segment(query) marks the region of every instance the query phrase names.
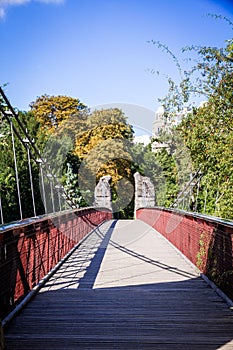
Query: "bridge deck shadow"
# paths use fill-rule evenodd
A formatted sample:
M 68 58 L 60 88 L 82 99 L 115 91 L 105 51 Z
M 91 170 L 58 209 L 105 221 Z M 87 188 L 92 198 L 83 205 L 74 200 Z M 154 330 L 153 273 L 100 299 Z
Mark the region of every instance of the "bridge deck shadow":
M 147 225 L 139 221 L 129 221 L 113 221 L 105 223 L 95 230 L 63 265 L 22 312 L 10 324 L 6 335 L 7 349 L 154 349 L 233 349 L 233 314 L 222 300 L 197 274 L 195 270 L 166 240 Z

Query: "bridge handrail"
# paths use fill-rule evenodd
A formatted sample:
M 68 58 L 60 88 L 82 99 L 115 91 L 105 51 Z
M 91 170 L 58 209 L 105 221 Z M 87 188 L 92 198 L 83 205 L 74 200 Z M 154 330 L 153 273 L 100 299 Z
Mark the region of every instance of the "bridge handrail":
M 153 206 L 155 207 L 141 207 L 137 209 L 158 209 L 163 211 L 172 212 L 177 214 L 184 215 L 197 218 L 199 219 L 203 219 L 216 224 L 220 224 L 228 226 L 232 228 L 233 228 L 233 220 L 217 217 L 205 214 L 201 214 L 201 213 L 185 211 L 180 209 L 171 208 L 167 208 L 158 206 Z
M 82 240 L 97 226 L 102 222 L 112 218 L 112 211 L 106 208 L 90 207 L 68 210 L 57 213 L 35 217 L 12 223 L 1 226 L 0 237 L 0 319 L 5 318 L 12 310 L 16 308 L 18 303 L 30 293 L 33 289 L 37 287 L 47 274 Z
M 160 207 L 139 208 L 136 212 L 136 217 L 141 220 L 147 223 L 160 233 L 167 239 L 191 261 L 198 268 L 201 273 L 205 275 L 221 289 L 229 298 L 233 300 L 233 223 L 232 221 L 202 214 L 184 211 L 175 209 Z
M 21 227 L 24 227 L 30 224 L 37 223 L 43 221 L 44 219 L 53 220 L 53 219 L 58 217 L 62 214 L 70 214 L 85 211 L 91 209 L 95 209 L 99 211 L 103 210 L 107 210 L 111 213 L 110 209 L 103 207 L 99 207 L 89 206 L 91 207 L 86 207 L 71 209 L 64 210 L 53 213 L 39 215 L 35 217 L 26 218 L 21 220 L 11 222 L 3 224 L 0 224 L 0 236 L 2 232 L 4 232 Z

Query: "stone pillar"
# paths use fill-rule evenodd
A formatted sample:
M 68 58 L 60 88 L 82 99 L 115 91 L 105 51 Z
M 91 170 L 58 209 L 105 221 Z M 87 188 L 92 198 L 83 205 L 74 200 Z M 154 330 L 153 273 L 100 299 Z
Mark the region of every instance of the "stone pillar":
M 136 210 L 141 207 L 151 207 L 155 206 L 155 191 L 154 186 L 149 177 L 143 176 L 137 172 L 134 174 L 135 184 L 135 205 L 134 209 L 136 215 Z
M 95 201 L 94 203 L 96 207 L 104 207 L 109 209 L 112 210 L 111 195 L 111 188 L 109 183 L 111 179 L 111 176 L 107 175 L 100 178 L 99 183 L 96 185 L 95 190 Z

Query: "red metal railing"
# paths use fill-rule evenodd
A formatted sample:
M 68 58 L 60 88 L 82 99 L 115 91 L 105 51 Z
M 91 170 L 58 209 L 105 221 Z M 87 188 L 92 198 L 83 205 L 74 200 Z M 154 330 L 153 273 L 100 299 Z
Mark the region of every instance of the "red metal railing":
M 28 292 L 32 290 L 45 275 L 78 243 L 95 227 L 102 222 L 112 218 L 112 212 L 107 209 L 95 208 L 86 208 L 82 209 L 74 210 L 59 213 L 52 216 L 47 216 L 26 220 L 20 223 L 11 224 L 1 228 L 0 235 L 0 318 L 5 317 Z
M 233 300 L 233 222 L 221 220 L 222 219 L 197 214 L 180 211 L 161 208 L 142 208 L 137 210 L 136 214 L 137 218 L 147 223 L 163 235 L 187 257 L 203 273 L 219 287 Z

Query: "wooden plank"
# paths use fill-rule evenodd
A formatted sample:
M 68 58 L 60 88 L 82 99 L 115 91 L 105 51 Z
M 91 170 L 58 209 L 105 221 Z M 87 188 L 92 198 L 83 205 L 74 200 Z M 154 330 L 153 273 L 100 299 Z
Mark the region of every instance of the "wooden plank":
M 233 349 L 233 314 L 222 300 L 197 274 L 196 270 L 161 236 L 141 221 L 122 221 L 105 223 L 84 242 L 64 264 L 26 308 L 10 325 L 6 334 L 7 349 L 34 349 L 153 349 L 211 349 Z

